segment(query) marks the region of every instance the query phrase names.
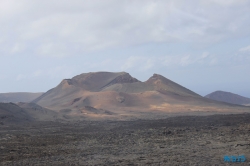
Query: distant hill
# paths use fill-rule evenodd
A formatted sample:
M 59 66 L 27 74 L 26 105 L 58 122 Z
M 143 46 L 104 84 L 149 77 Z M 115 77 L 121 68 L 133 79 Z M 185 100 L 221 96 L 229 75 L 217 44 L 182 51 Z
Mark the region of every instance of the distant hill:
M 21 102 L 17 103 L 18 106 L 24 110 L 25 110 L 25 112 L 35 120 L 40 121 L 53 121 L 57 119 L 62 119 L 60 115 L 56 112 L 40 106 L 34 103 L 26 103 Z
M 1 124 L 10 123 L 14 123 L 12 124 L 23 122 L 29 122 L 34 120 L 26 111 L 17 105 L 13 103 L 0 103 L 0 122 Z
M 42 95 L 44 93 L 35 93 L 21 92 L 17 92 L 15 93 L 0 93 L 0 102 L 4 102 L 7 103 L 11 102 L 15 103 L 20 102 L 30 102 Z
M 16 103 L 18 104 L 12 103 L 0 103 L 0 124 L 14 124 L 26 122 L 39 121 L 53 121 L 61 119 L 62 121 L 63 117 L 60 114 L 56 112 L 42 107 L 36 104 L 32 103 Z
M 205 96 L 205 97 L 213 100 L 225 102 L 233 104 L 244 105 L 248 105 L 249 107 L 250 103 L 250 98 L 247 98 L 233 93 L 221 91 L 216 91 L 214 92 L 209 94 Z

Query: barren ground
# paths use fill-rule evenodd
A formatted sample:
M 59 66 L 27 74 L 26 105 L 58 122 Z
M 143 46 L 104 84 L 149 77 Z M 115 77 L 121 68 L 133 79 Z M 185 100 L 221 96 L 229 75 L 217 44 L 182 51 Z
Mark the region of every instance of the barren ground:
M 240 114 L 236 115 L 193 116 L 177 117 L 173 117 L 166 119 L 156 120 L 118 121 L 92 122 L 88 121 L 83 122 L 67 123 L 44 122 L 12 126 L 0 125 L 0 165 L 67 165 L 65 166 L 74 165 L 137 165 L 193 165 L 250 165 L 250 114 Z M 223 161 L 223 155 L 233 155 L 237 156 L 243 154 L 248 159 L 245 163 L 228 164 Z

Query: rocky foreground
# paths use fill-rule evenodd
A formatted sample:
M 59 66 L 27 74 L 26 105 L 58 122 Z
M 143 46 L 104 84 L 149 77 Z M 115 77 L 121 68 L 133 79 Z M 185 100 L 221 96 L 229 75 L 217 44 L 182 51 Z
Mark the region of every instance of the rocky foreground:
M 0 125 L 0 165 L 67 165 L 131 165 L 172 165 L 186 165 L 250 165 L 250 114 L 239 114 L 237 115 L 190 116 L 182 117 L 176 117 L 160 120 L 144 120 L 116 122 L 114 121 L 96 122 L 58 123 L 33 122 L 17 126 L 12 126 Z M 225 163 L 223 158 L 225 155 L 232 156 L 245 155 L 246 159 L 245 163 Z

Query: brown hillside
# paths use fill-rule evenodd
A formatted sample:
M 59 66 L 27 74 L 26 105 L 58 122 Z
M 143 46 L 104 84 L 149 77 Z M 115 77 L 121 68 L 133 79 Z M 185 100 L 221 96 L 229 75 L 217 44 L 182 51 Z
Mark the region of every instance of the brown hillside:
M 162 93 L 171 92 L 179 95 L 186 96 L 200 97 L 201 96 L 184 87 L 162 76 L 157 74 L 154 74 L 153 76 L 149 78 L 146 82 L 147 84 L 154 85 L 155 89 L 156 90 Z
M 71 79 L 68 79 L 66 80 L 69 85 L 74 85 L 75 87 L 79 87 L 85 90 L 93 92 L 97 92 L 108 86 L 119 83 L 128 83 L 139 82 L 138 80 L 132 77 L 127 73 L 123 72 L 118 73 L 104 72 L 96 72 L 94 73 L 86 73 L 76 76 Z
M 197 113 L 208 112 L 219 113 L 249 112 L 249 108 L 242 107 L 230 104 L 223 103 L 204 98 L 188 89 L 160 75 L 155 74 L 146 81 L 145 82 L 141 82 L 124 72 L 119 73 L 101 72 L 95 73 L 85 73 L 72 78 L 63 80 L 58 86 L 50 90 L 32 102 L 34 102 L 49 109 L 55 110 L 61 113 L 65 113 L 69 116 L 84 117 L 92 118 L 107 117 L 119 118 L 120 117 L 151 117 L 169 113 L 186 113 L 190 112 Z
M 76 76 L 71 79 L 65 79 L 56 87 L 50 90 L 44 94 L 33 101 L 35 103 L 37 103 L 41 105 L 51 106 L 56 105 L 61 105 L 59 104 L 64 103 L 69 99 L 67 98 L 75 99 L 82 96 L 82 94 L 86 92 L 87 91 L 92 92 L 96 92 L 100 91 L 106 87 L 110 86 L 114 84 L 139 82 L 138 80 L 132 77 L 127 73 L 123 72 L 118 73 L 102 72 L 98 72 L 96 73 L 86 73 Z M 53 101 L 50 100 L 52 99 Z
M 164 94 L 165 93 L 171 92 L 172 93 L 184 96 L 188 96 L 199 97 L 201 96 L 172 81 L 160 75 L 156 74 L 155 74 L 151 77 L 145 82 L 126 83 L 122 84 L 115 84 L 104 89 L 101 91 L 114 91 L 128 93 L 139 93 L 149 91 L 157 91 Z

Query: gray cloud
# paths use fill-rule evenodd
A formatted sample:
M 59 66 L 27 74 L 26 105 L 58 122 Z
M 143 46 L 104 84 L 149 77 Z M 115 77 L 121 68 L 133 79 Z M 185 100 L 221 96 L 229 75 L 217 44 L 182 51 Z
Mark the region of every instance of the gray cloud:
M 248 29 L 250 22 L 250 16 L 246 13 L 250 11 L 250 2 L 245 0 L 240 0 L 236 1 L 230 0 L 227 1 L 223 0 L 210 1 L 200 0 L 191 1 L 177 0 L 162 0 L 154 1 L 150 0 L 140 1 L 133 1 L 129 0 L 121 1 L 110 0 L 100 1 L 101 0 L 83 1 L 78 0 L 68 1 L 64 0 L 60 1 L 55 0 L 49 1 L 13 0 L 1 0 L 0 15 L 0 31 L 1 35 L 0 42 L 6 44 L 1 44 L 0 51 L 4 54 L 18 54 L 28 52 L 32 52 L 36 55 L 54 56 L 59 57 L 71 56 L 75 54 L 83 54 L 90 51 L 100 50 L 110 48 L 125 47 L 133 45 L 156 42 L 188 42 L 196 45 L 202 43 L 206 45 L 222 41 L 226 39 L 250 34 Z

